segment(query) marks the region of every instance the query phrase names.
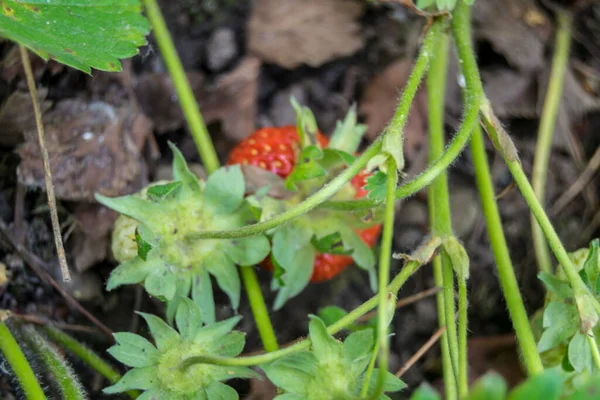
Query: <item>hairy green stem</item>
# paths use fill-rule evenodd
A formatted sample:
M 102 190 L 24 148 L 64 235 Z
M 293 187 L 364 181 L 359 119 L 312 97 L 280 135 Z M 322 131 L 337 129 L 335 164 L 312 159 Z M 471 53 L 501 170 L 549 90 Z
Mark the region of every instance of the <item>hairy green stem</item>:
M 373 348 L 373 350 L 367 369 L 365 373 L 365 377 L 361 391 L 361 398 L 366 397 L 374 368 L 378 353 L 379 353 L 379 342 L 376 342 Z
M 199 364 L 204 363 L 217 365 L 234 366 L 251 366 L 271 362 L 282 357 L 299 351 L 308 349 L 311 344 L 310 339 L 304 339 L 288 347 L 269 353 L 254 356 L 240 357 L 235 358 L 215 356 L 200 356 L 187 358 L 181 362 L 180 368 L 184 369 L 194 364 Z M 378 303 L 378 296 L 376 295 L 355 309 L 350 312 L 334 324 L 330 325 L 327 329 L 330 334 L 335 334 L 354 322 L 362 316 L 376 307 Z M 405 282 L 414 274 L 426 260 L 413 260 L 407 262 L 399 274 L 395 277 L 387 288 L 387 292 L 396 295 Z M 434 246 L 439 246 L 439 240 Z
M 444 34 L 432 59 L 427 81 L 428 97 L 429 147 L 429 158 L 430 162 L 440 158 L 444 152 L 444 111 L 449 41 L 448 35 Z M 438 311 L 440 327 L 445 325 L 452 320 L 442 337 L 442 347 L 443 367 L 450 370 L 444 371 L 445 385 L 454 391 L 451 395 L 447 389 L 447 395 L 455 398 L 456 394 L 458 367 L 458 348 L 456 344 L 456 329 L 454 313 L 454 291 L 452 283 L 452 266 L 447 264 L 448 258 L 438 254 L 435 259 L 434 267 L 439 267 L 439 285 L 445 289 L 438 295 Z M 432 233 L 443 237 L 452 234 L 446 171 L 442 170 L 429 187 L 429 205 L 431 229 Z M 442 272 L 447 271 L 450 267 L 450 283 L 447 282 L 448 276 Z M 448 294 L 450 298 L 450 304 L 448 300 Z
M 210 231 L 198 232 L 192 235 L 195 238 L 217 238 L 230 239 L 251 236 L 266 232 L 292 220 L 313 209 L 330 198 L 365 167 L 370 159 L 381 152 L 383 137 L 385 133 L 366 149 L 351 165 L 318 191 L 296 206 L 268 220 L 233 230 L 223 231 Z M 411 104 L 422 78 L 426 71 L 433 46 L 440 34 L 442 21 L 435 21 L 426 37 L 416 62 L 400 99 L 394 119 L 394 129 L 400 129 L 406 122 Z M 476 119 L 476 112 L 474 118 Z
M 273 327 L 269 316 L 267 307 L 264 300 L 256 274 L 252 266 L 242 266 L 240 269 L 241 274 L 251 307 L 264 348 L 268 352 L 276 351 L 279 348 Z
M 458 291 L 459 295 L 458 304 L 458 332 L 459 372 L 458 376 L 459 398 L 466 398 L 469 390 L 468 383 L 468 353 L 467 344 L 468 312 L 467 285 L 467 280 L 458 276 Z
M 120 380 L 121 376 L 117 371 L 110 366 L 107 362 L 86 346 L 81 343 L 74 338 L 57 328 L 50 325 L 48 325 L 41 328 L 45 335 L 46 335 L 53 341 L 59 344 L 63 348 L 74 354 L 86 364 L 106 378 L 109 382 L 113 384 Z M 127 393 L 130 398 L 134 399 L 138 397 L 140 393 L 136 391 L 128 391 Z
M 556 15 L 558 26 L 551 72 L 548 83 L 548 87 L 541 117 L 532 172 L 532 187 L 538 199 L 543 203 L 545 198 L 545 190 L 547 171 L 558 108 L 561 100 L 565 73 L 567 68 L 573 23 L 572 16 L 569 11 L 559 11 Z M 551 256 L 541 228 L 532 214 L 531 221 L 534 249 L 540 271 L 552 274 L 553 269 Z
M 448 338 L 451 363 L 453 367 L 454 376 L 458 383 L 459 373 L 459 352 L 457 332 L 455 295 L 454 273 L 451 259 L 446 251 L 442 247 L 440 254 L 442 265 L 443 291 L 442 289 L 444 301 L 444 309 Z M 436 197 L 436 208 L 439 208 L 438 200 Z M 460 390 L 460 384 L 458 386 Z
M 28 400 L 45 400 L 46 397 L 30 365 L 11 332 L 4 321 L 0 319 L 0 349 L 16 377 Z
M 153 28 L 155 37 L 168 70 L 171 77 L 182 109 L 194 141 L 199 152 L 207 172 L 209 175 L 220 167 L 219 160 L 195 98 L 190 86 L 180 59 L 178 55 L 160 9 L 156 0 L 143 0 L 147 16 Z

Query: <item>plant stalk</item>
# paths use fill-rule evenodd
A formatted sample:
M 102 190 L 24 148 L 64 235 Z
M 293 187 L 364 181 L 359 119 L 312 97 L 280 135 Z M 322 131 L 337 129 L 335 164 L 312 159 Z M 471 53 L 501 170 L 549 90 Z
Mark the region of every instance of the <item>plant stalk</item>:
M 45 400 L 46 397 L 30 365 L 20 347 L 6 324 L 4 320 L 0 319 L 0 349 L 16 377 L 27 399 L 32 400 Z
M 467 286 L 467 280 L 458 276 L 458 291 L 459 295 L 458 306 L 458 333 L 459 373 L 458 377 L 459 387 L 459 398 L 467 398 L 469 389 L 468 384 L 468 350 L 467 346 L 468 328 L 468 309 Z
M 220 167 L 220 163 L 215 149 L 193 93 L 190 86 L 180 59 L 178 55 L 164 19 L 156 0 L 143 0 L 147 16 L 153 28 L 156 40 L 174 85 L 180 105 L 182 109 L 190 130 L 190 132 L 202 159 L 208 175 L 209 175 Z
M 556 15 L 558 26 L 551 72 L 541 118 L 540 123 L 532 173 L 532 187 L 538 199 L 544 204 L 547 171 L 558 108 L 560 104 L 565 74 L 567 68 L 572 34 L 573 22 L 571 13 L 567 11 L 558 11 Z M 551 255 L 542 230 L 536 220 L 534 215 L 531 215 L 531 222 L 534 248 L 539 270 L 551 274 L 553 270 Z

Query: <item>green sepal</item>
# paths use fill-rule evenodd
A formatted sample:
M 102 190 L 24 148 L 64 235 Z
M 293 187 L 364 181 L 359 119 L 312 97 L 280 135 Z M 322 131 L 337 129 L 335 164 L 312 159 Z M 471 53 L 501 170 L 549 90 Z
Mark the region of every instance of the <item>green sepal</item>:
M 465 249 L 458 239 L 454 236 L 447 236 L 443 241 L 443 246 L 451 261 L 453 270 L 458 278 L 462 280 L 467 280 L 469 276 L 470 261 L 467 253 Z
M 181 340 L 180 335 L 171 327 L 161 319 L 154 315 L 141 312 L 135 312 L 144 318 L 154 339 L 156 347 L 161 352 L 174 346 Z
M 600 251 L 599 253 L 600 239 L 594 239 L 590 244 L 587 258 L 586 259 L 582 270 L 586 273 L 590 287 L 590 288 L 594 293 L 599 294 L 598 287 L 600 283 L 598 279 L 598 275 L 600 274 Z
M 239 399 L 237 391 L 231 387 L 227 385 L 220 382 L 214 382 L 205 389 L 205 393 L 207 397 L 207 400 L 235 400 Z
M 239 322 L 242 318 L 242 316 L 238 315 L 219 322 L 211 323 L 206 325 L 199 329 L 195 336 L 194 341 L 198 342 L 218 339 L 224 336 L 232 330 Z
M 530 378 L 518 386 L 508 394 L 508 400 L 556 400 L 559 398 L 563 384 L 563 376 L 558 371 L 549 369 L 543 372 Z
M 99 194 L 95 194 L 96 200 L 103 205 L 116 211 L 122 214 L 130 217 L 144 224 L 152 226 L 157 226 L 162 223 L 167 212 L 162 205 L 133 195 L 129 195 L 115 198 L 110 198 Z
M 181 151 L 171 142 L 167 142 L 174 156 L 173 163 L 173 177 L 175 181 L 179 181 L 183 183 L 181 191 L 186 195 L 199 195 L 201 192 L 201 186 L 198 178 L 189 168 Z
M 177 276 L 171 273 L 167 268 L 163 268 L 151 272 L 146 278 L 144 282 L 144 287 L 149 294 L 164 302 L 174 298 L 176 291 Z
M 118 382 L 113 385 L 108 387 L 102 391 L 106 394 L 114 394 L 131 390 L 148 390 L 158 386 L 158 377 L 156 376 L 155 367 L 151 367 L 135 368 L 127 372 Z
M 356 152 L 367 129 L 367 125 L 357 123 L 357 115 L 356 104 L 353 104 L 349 109 L 343 121 L 337 121 L 336 128 L 331 136 L 331 137 L 328 147 L 334 149 L 340 150 L 346 153 L 352 154 Z
M 108 353 L 120 362 L 130 367 L 146 367 L 155 364 L 160 353 L 148 340 L 138 335 L 128 332 L 121 332 L 115 333 L 113 335 L 117 344 L 107 349 Z
M 412 395 L 409 400 L 440 400 L 441 396 L 427 383 L 422 383 L 416 391 Z
M 327 170 L 329 170 L 350 165 L 356 160 L 356 157 L 344 151 L 333 148 L 327 147 L 322 150 L 323 156 L 321 160 L 318 161 L 320 165 Z
M 317 359 L 313 353 L 308 351 L 300 351 L 281 358 L 270 363 L 264 364 L 260 366 L 270 380 L 277 386 L 287 391 L 297 395 L 302 395 L 307 394 L 307 390 L 314 375 L 318 372 L 317 368 L 318 364 Z
M 402 390 L 408 386 L 399 378 L 387 371 L 386 370 L 384 379 L 383 390 L 385 392 L 397 392 Z M 376 389 L 379 372 L 379 368 L 374 368 L 369 382 L 368 387 L 367 393 L 372 394 Z M 362 382 L 365 378 L 364 375 L 361 381 L 361 388 L 362 386 Z
M 169 324 L 173 325 L 174 320 L 176 313 L 183 298 L 186 298 L 190 293 L 192 278 L 188 277 L 179 277 L 176 286 L 176 292 L 172 300 L 167 301 L 166 308 L 166 319 Z
M 573 297 L 573 291 L 569 284 L 566 282 L 557 278 L 556 277 L 545 272 L 539 272 L 538 277 L 543 283 L 547 290 L 557 296 L 561 300 L 567 299 Z
M 386 196 L 387 186 L 387 174 L 381 171 L 376 171 L 367 178 L 367 183 L 364 188 L 369 191 L 366 198 L 380 202 L 384 201 Z
M 315 234 L 311 240 L 311 243 L 316 250 L 321 253 L 335 254 L 340 255 L 349 255 L 353 253 L 353 249 L 347 249 L 344 244 L 341 234 L 338 232 L 337 232 L 318 238 Z
M 238 271 L 233 261 L 221 252 L 214 252 L 209 255 L 206 261 L 208 265 L 208 270 L 215 278 L 219 286 L 228 296 L 234 311 L 239 307 L 241 284 Z
M 290 102 L 296 114 L 297 126 L 297 130 L 299 137 L 299 142 L 302 148 L 312 145 L 318 145 L 317 137 L 318 126 L 313 113 L 308 107 L 300 105 L 297 101 L 294 96 L 291 95 Z
M 177 328 L 183 340 L 188 341 L 192 341 L 196 336 L 202 325 L 202 318 L 200 310 L 196 304 L 189 298 L 185 297 L 180 300 L 175 316 L 175 320 L 177 325 Z
M 374 330 L 369 328 L 350 334 L 344 341 L 342 348 L 342 356 L 346 361 L 351 362 L 364 357 L 369 356 L 373 349 L 374 341 Z
M 209 347 L 210 351 L 220 354 L 226 357 L 234 357 L 238 355 L 243 351 L 245 345 L 245 341 L 246 333 L 237 331 L 232 331 L 220 337 L 218 341 L 213 347 Z
M 157 268 L 161 266 L 162 262 L 159 260 L 152 257 L 152 252 L 150 252 L 148 256 L 149 260 L 145 261 L 139 257 L 136 257 L 121 264 L 112 271 L 107 282 L 106 287 L 108 291 L 112 290 L 117 287 L 122 285 L 139 283 L 145 280 L 148 275 Z
M 297 190 L 297 186 L 296 183 L 325 176 L 327 173 L 326 169 L 318 162 L 323 158 L 323 152 L 317 145 L 310 145 L 302 149 L 295 166 L 291 173 L 288 176 L 285 181 L 285 187 L 289 190 Z
M 258 236 L 252 236 L 230 240 L 223 245 L 224 251 L 228 258 L 237 265 L 253 265 L 258 263 L 268 256 L 270 249 L 270 244 L 268 239 L 263 234 Z
M 538 343 L 538 352 L 544 352 L 564 342 L 575 334 L 578 328 L 578 317 L 577 312 L 574 306 L 558 302 L 551 302 L 546 307 L 544 311 L 543 322 L 544 331 Z
M 193 301 L 200 309 L 203 321 L 208 324 L 214 323 L 216 319 L 215 314 L 215 305 L 212 286 L 209 274 L 205 269 L 201 269 L 197 275 L 192 278 L 191 296 Z
M 343 240 L 346 245 L 353 250 L 352 257 L 359 268 L 368 271 L 370 286 L 373 291 L 376 291 L 377 285 L 377 278 L 375 269 L 376 259 L 372 249 L 364 243 L 358 234 L 353 229 L 345 228 L 340 231 Z
M 152 245 L 145 240 L 144 239 L 140 233 L 136 230 L 135 237 L 136 242 L 137 246 L 138 249 L 137 254 L 143 261 L 147 261 L 147 257 L 149 252 L 153 249 Z
M 223 167 L 212 173 L 206 182 L 204 193 L 204 198 L 206 205 L 211 207 L 216 214 L 230 214 L 237 210 L 244 200 L 245 188 L 244 178 L 239 165 L 234 165 L 227 167 Z
M 506 398 L 507 386 L 503 378 L 499 375 L 495 373 L 488 373 L 479 379 L 478 379 L 470 390 L 467 400 L 503 400 Z
M 150 186 L 147 191 L 146 194 L 151 201 L 158 203 L 164 200 L 170 199 L 176 196 L 178 189 L 180 189 L 183 184 L 179 181 Z
M 348 312 L 342 308 L 337 306 L 327 306 L 320 309 L 317 314 L 320 319 L 324 322 L 326 326 L 330 326 L 337 322 L 348 314 Z
M 342 349 L 342 344 L 331 336 L 327 331 L 326 325 L 318 317 L 311 315 L 311 320 L 309 324 L 309 334 L 312 344 L 313 351 L 317 354 L 319 359 L 331 359 L 340 357 Z

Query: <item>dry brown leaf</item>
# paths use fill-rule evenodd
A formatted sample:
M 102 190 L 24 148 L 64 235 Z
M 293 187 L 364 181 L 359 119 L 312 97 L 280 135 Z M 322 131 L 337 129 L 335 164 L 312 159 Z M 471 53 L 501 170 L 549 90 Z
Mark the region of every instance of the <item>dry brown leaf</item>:
M 336 58 L 353 54 L 365 44 L 357 18 L 362 14 L 365 2 L 353 0 L 307 0 L 300 2 L 293 0 L 257 0 L 254 5 L 248 28 L 248 49 L 266 61 L 290 69 L 295 68 L 303 64 L 316 67 Z
M 248 57 L 242 61 L 238 67 L 229 73 L 220 76 L 216 81 L 209 85 L 201 74 L 196 72 L 188 72 L 187 76 L 206 123 L 221 121 L 223 130 L 228 137 L 237 140 L 245 137 L 255 130 L 257 83 L 260 67 L 260 62 L 257 58 Z M 140 104 L 146 115 L 150 116 L 158 133 L 176 130 L 184 124 L 184 117 L 179 105 L 176 93 L 169 76 L 165 73 L 144 74 L 137 81 L 134 89 Z
M 393 116 L 402 90 L 414 65 L 408 60 L 400 60 L 393 63 L 368 83 L 359 105 L 359 112 L 365 116 L 365 122 L 368 126 L 367 137 L 373 140 L 385 127 Z M 416 94 L 404 132 L 404 150 L 406 159 L 410 161 L 411 157 L 422 144 L 426 137 L 427 125 L 427 114 L 426 91 L 423 85 Z
M 93 200 L 95 193 L 111 196 L 121 195 L 135 191 L 142 184 L 139 180 L 144 166 L 141 156 L 141 150 L 147 138 L 151 133 L 151 123 L 143 114 L 133 112 L 130 107 L 115 108 L 106 103 L 100 102 L 89 103 L 76 99 L 63 101 L 44 117 L 45 132 L 56 197 L 67 200 Z M 22 160 L 17 170 L 19 181 L 26 186 L 44 187 L 44 173 L 42 161 L 35 131 L 25 132 L 26 143 L 17 150 Z
M 4 102 L 0 108 L 0 125 L 2 128 L 0 131 L 0 145 L 9 146 L 15 146 L 24 140 L 23 132 L 36 129 L 33 107 L 29 92 L 15 91 Z M 52 105 L 52 101 L 45 101 L 48 92 L 48 88 L 42 88 L 37 91 L 38 100 L 42 113 L 46 112 Z

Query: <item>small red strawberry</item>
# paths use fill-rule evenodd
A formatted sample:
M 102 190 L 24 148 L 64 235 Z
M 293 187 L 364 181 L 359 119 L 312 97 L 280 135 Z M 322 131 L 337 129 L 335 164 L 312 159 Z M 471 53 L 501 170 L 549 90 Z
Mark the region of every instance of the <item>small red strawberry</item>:
M 260 129 L 239 143 L 232 151 L 227 164 L 251 164 L 276 174 L 283 178 L 287 178 L 294 168 L 298 156 L 301 150 L 300 140 L 296 126 L 284 126 Z M 310 282 L 320 282 L 332 279 L 353 263 L 353 257 L 345 255 L 322 253 L 317 252 L 315 257 L 314 266 Z M 356 232 L 364 243 L 371 249 L 375 245 L 382 226 L 378 224 L 368 228 L 356 230 Z M 360 173 L 352 179 L 351 184 L 355 193 L 353 198 L 358 199 L 366 196 L 368 192 L 364 188 L 368 174 Z M 321 148 L 326 148 L 330 140 L 319 132 L 316 137 Z M 262 265 L 269 270 L 274 269 L 270 257 L 263 261 Z

